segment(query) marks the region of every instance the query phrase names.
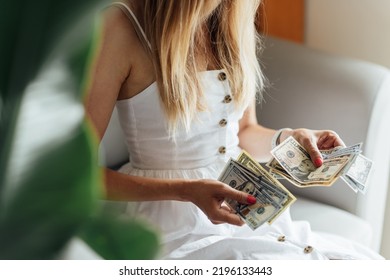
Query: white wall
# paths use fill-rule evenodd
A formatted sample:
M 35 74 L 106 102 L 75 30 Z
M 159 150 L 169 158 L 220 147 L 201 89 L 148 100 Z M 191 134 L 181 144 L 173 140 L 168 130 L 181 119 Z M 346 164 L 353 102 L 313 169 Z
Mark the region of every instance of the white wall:
M 333 53 L 365 60 L 380 64 L 390 68 L 390 0 L 306 0 L 306 23 L 305 40 L 307 45 L 313 48 Z M 390 192 L 389 190 L 385 221 L 386 220 L 383 236 L 383 240 L 381 252 L 386 259 L 390 259 L 390 240 L 386 237 L 390 236 Z

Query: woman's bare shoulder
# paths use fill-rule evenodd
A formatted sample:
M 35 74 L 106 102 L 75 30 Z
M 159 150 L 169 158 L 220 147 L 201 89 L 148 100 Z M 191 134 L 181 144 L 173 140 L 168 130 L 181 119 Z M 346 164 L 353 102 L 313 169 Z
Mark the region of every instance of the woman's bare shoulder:
M 104 68 L 111 69 L 108 75 L 112 77 L 113 75 L 122 82 L 119 98 L 122 99 L 129 98 L 141 91 L 154 80 L 154 68 L 148 52 L 139 37 L 133 22 L 129 19 L 127 14 L 119 6 L 111 6 L 104 11 L 103 20 L 103 32 L 101 48 L 102 63 L 100 69 Z M 115 64 L 115 69 L 110 68 Z
M 101 45 L 110 55 L 110 57 L 120 57 L 120 64 L 126 63 L 126 65 L 131 67 L 135 63 L 137 63 L 136 59 L 144 50 L 141 42 L 133 25 L 133 23 L 119 6 L 110 6 L 103 11 L 102 18 L 102 30 Z
M 132 23 L 122 9 L 116 6 L 107 7 L 103 13 L 103 26 L 105 33 L 113 39 L 116 37 L 120 38 L 121 40 L 125 40 L 131 42 L 137 41 L 138 39 L 136 32 Z

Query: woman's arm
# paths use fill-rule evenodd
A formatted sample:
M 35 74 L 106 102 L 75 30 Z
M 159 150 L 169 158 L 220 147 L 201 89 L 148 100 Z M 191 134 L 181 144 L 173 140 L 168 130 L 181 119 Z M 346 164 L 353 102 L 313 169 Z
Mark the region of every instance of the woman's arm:
M 271 148 L 271 141 L 276 131 L 273 129 L 266 128 L 258 124 L 256 116 L 256 106 L 254 101 L 244 113 L 243 117 L 240 121 L 239 126 L 239 143 L 240 147 L 248 152 L 253 157 L 260 162 L 265 162 L 269 160 L 271 156 L 270 152 Z
M 125 23 L 126 19 L 118 8 L 110 8 L 103 14 L 100 35 L 97 46 L 95 50 L 92 64 L 90 68 L 88 89 L 85 101 L 85 106 L 88 117 L 92 122 L 100 139 L 102 138 L 107 127 L 122 85 L 130 75 L 131 69 L 133 62 L 131 58 L 128 54 L 135 47 L 133 42 L 135 38 L 131 28 Z
M 244 223 L 230 208 L 222 203 L 227 198 L 235 200 L 243 204 L 252 204 L 256 203 L 256 198 L 244 192 L 238 191 L 219 181 L 206 179 L 160 179 L 132 176 L 115 171 L 106 169 L 106 175 L 107 197 L 114 200 L 135 201 L 175 200 L 182 201 L 191 202 L 201 209 L 214 224 L 227 223 L 242 226 Z

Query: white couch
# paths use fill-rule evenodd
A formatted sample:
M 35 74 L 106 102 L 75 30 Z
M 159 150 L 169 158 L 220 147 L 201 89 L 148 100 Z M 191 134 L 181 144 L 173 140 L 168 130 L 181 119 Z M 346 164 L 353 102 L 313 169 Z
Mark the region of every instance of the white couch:
M 260 57 L 267 78 L 270 84 L 264 96 L 265 100 L 257 110 L 258 118 L 263 125 L 275 128 L 291 127 L 293 128 L 304 127 L 316 129 L 334 129 L 343 139 L 348 146 L 363 141 L 363 154 L 375 162 L 367 193 L 363 195 L 355 193 L 340 179 L 331 187 L 300 189 L 287 184 L 292 192 L 301 197 L 291 208 L 292 218 L 309 220 L 314 230 L 336 233 L 358 241 L 378 251 L 380 248 L 389 178 L 390 148 L 390 75 L 389 69 L 366 62 L 324 53 L 307 48 L 300 45 L 267 37 L 264 51 Z
M 261 59 L 265 73 L 271 85 L 266 91 L 265 102 L 258 107 L 258 118 L 261 124 L 274 128 L 290 127 L 294 128 L 301 127 L 336 130 L 348 145 L 364 141 L 364 154 L 375 162 L 375 169 L 366 195 L 356 194 L 340 180 L 330 188 L 299 189 L 290 185 L 290 190 L 300 198 L 290 209 L 294 220 L 308 220 L 314 230 L 338 234 L 357 241 L 379 251 L 384 216 L 386 195 L 388 183 L 390 151 L 389 141 L 390 133 L 388 122 L 390 117 L 390 72 L 386 68 L 364 62 L 322 53 L 288 42 L 268 38 Z M 114 166 L 127 160 L 126 146 L 123 141 L 123 135 L 119 127 L 115 111 L 101 145 L 101 159 L 106 166 Z

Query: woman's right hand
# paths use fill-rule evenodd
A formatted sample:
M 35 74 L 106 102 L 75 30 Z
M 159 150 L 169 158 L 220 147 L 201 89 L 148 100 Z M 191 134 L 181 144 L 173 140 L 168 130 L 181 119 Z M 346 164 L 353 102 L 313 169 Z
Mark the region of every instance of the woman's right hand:
M 227 223 L 239 226 L 242 226 L 244 223 L 236 213 L 224 203 L 224 199 L 232 199 L 244 204 L 252 204 L 256 203 L 256 198 L 253 196 L 241 191 L 236 190 L 220 181 L 208 179 L 201 179 L 199 180 L 191 180 L 187 195 L 187 199 L 193 203 L 203 211 L 212 223 L 216 224 Z

